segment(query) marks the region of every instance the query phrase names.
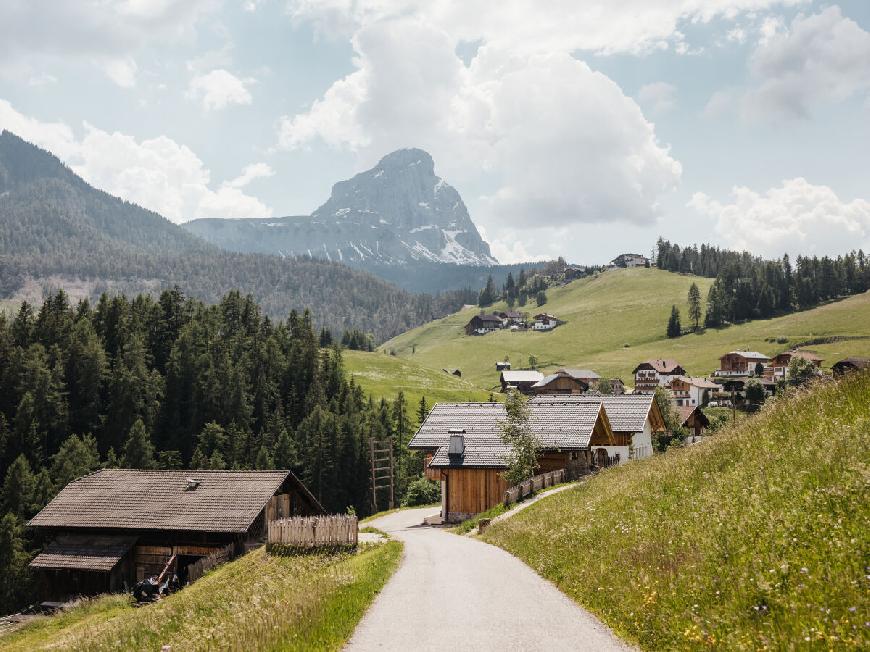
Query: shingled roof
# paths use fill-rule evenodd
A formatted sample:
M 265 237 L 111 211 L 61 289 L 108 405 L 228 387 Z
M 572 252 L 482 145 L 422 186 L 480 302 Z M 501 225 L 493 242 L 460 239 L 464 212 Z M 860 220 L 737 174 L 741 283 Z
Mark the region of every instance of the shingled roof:
M 586 394 L 584 395 L 559 395 L 553 396 L 543 395 L 534 397 L 529 401 L 530 406 L 539 402 L 577 404 L 589 403 L 594 405 L 599 403 L 603 405 L 607 414 L 612 432 L 631 433 L 642 432 L 647 418 L 651 418 L 654 431 L 660 418 L 658 410 L 653 408 L 654 394 L 594 395 Z
M 32 568 L 57 569 L 72 569 L 105 572 L 109 572 L 127 553 L 136 541 L 138 536 L 84 535 L 63 535 L 48 544 L 29 564 Z
M 313 506 L 322 509 L 317 501 L 291 472 L 285 470 L 263 471 L 158 470 L 104 469 L 69 483 L 29 524 L 34 527 L 59 528 L 92 528 L 146 530 L 174 530 L 245 533 L 270 499 L 288 478 L 292 478 L 296 488 L 305 494 Z M 200 481 L 194 490 L 187 487 L 189 478 Z
M 646 365 L 660 374 L 670 375 L 677 373 L 683 369 L 679 362 L 673 359 L 651 359 L 641 363 L 631 372 L 636 374 L 640 369 Z
M 500 424 L 507 419 L 504 405 L 500 403 L 442 403 L 436 404 L 409 444 L 409 448 L 437 449 L 430 466 L 504 466 L 504 458 L 509 451 L 501 439 L 502 432 Z M 531 429 L 544 449 L 587 449 L 601 411 L 601 402 L 568 403 L 544 397 L 529 402 Z M 464 430 L 465 454 L 461 460 L 451 460 L 446 452 L 450 434 Z M 604 412 L 601 416 L 606 420 L 608 415 Z

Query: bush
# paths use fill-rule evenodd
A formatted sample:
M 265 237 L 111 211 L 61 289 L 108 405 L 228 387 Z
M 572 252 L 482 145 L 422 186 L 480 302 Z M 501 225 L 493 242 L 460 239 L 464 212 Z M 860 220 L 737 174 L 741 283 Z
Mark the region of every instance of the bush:
M 438 483 L 429 480 L 424 477 L 420 477 L 409 484 L 406 494 L 402 502 L 403 506 L 417 506 L 430 504 L 440 501 L 440 488 Z

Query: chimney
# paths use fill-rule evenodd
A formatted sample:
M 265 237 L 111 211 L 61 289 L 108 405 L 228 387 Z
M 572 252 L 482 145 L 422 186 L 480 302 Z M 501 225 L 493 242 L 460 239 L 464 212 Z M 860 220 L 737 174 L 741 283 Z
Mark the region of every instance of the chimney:
M 464 454 L 465 445 L 464 440 L 465 430 L 454 430 L 452 429 L 448 431 L 450 436 L 448 450 L 448 456 L 453 457 L 455 456 L 462 457 Z
M 192 478 L 186 478 L 187 483 L 186 490 L 188 491 L 192 491 L 196 490 L 201 483 L 201 480 Z

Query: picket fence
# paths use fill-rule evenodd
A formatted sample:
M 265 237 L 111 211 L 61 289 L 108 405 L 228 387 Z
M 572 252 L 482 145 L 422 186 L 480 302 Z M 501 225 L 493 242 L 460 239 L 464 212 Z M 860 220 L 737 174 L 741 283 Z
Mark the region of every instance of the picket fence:
M 358 520 L 356 516 L 335 515 L 331 516 L 293 517 L 273 520 L 268 523 L 268 531 L 267 540 L 269 545 L 278 545 L 299 548 L 334 547 L 355 547 L 358 543 Z
M 508 506 L 539 490 L 558 484 L 566 480 L 566 473 L 565 469 L 560 469 L 535 476 L 525 481 L 506 490 L 504 500 L 504 505 Z

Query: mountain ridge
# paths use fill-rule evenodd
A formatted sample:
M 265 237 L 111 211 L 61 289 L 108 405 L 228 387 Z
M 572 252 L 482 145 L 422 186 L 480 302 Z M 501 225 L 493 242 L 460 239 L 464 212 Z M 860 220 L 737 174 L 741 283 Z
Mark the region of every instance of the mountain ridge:
M 76 290 L 75 296 L 95 299 L 102 293 L 155 293 L 178 285 L 188 295 L 215 304 L 229 291 L 239 289 L 254 296 L 269 316 L 283 318 L 292 310 L 313 309 L 318 324 L 338 333 L 347 328 L 371 332 L 378 342 L 459 307 L 468 299 L 458 294 L 438 297 L 411 294 L 367 272 L 328 261 L 226 251 L 181 228 L 160 215 L 90 186 L 56 157 L 7 131 L 0 132 L 0 299 L 18 300 L 62 289 Z
M 433 157 L 420 148 L 399 149 L 386 155 L 373 167 L 334 184 L 330 198 L 308 216 L 292 216 L 273 218 L 196 219 L 183 224 L 184 228 L 223 248 L 236 251 L 270 253 L 286 256 L 305 255 L 362 267 L 437 263 L 483 267 L 497 264 L 488 245 L 479 234 L 458 191 L 435 174 Z

